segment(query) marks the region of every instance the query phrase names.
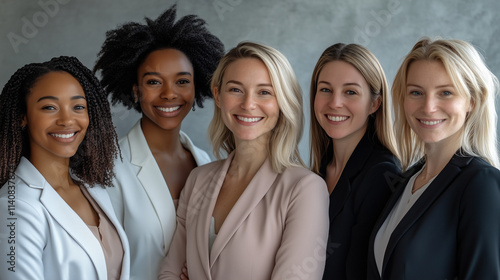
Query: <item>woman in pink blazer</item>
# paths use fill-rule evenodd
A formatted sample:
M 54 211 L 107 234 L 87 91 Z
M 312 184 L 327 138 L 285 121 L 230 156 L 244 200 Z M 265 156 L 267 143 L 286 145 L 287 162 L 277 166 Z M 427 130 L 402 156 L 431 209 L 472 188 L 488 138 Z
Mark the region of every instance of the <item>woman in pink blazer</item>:
M 240 44 L 225 55 L 214 74 L 211 85 L 216 104 L 209 132 L 216 156 L 221 159 L 221 149 L 228 153 L 227 158 L 197 168 L 192 171 L 181 194 L 177 214 L 177 226 L 169 252 L 162 264 L 159 279 L 178 279 L 185 261 L 190 279 L 321 279 L 324 267 L 328 226 L 328 193 L 325 183 L 319 176 L 304 168 L 297 146 L 302 134 L 303 119 L 301 90 L 291 66 L 283 55 L 274 49 L 260 44 L 246 42 Z

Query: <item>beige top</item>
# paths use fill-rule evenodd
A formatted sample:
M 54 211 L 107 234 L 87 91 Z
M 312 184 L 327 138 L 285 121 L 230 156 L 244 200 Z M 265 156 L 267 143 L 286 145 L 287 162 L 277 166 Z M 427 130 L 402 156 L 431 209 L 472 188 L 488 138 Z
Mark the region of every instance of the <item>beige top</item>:
M 116 229 L 107 216 L 90 195 L 85 187 L 81 187 L 83 193 L 99 216 L 99 226 L 95 226 L 87 225 L 99 242 L 103 250 L 107 269 L 108 280 L 116 279 L 120 279 L 120 277 L 124 252 L 121 240 Z

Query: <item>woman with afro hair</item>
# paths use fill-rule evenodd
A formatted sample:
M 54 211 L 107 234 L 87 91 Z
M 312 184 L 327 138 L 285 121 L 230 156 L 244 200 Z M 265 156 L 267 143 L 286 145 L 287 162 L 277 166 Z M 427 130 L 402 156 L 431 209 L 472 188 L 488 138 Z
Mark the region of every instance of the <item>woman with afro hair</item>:
M 187 135 L 180 130 L 182 121 L 192 108 L 202 107 L 204 98 L 210 98 L 210 78 L 224 52 L 224 47 L 220 40 L 209 32 L 205 25 L 205 21 L 194 15 L 188 15 L 175 22 L 176 10 L 175 5 L 154 20 L 146 18 L 146 24 L 130 22 L 108 32 L 94 68 L 94 72 L 100 71 L 102 78 L 101 83 L 111 97 L 113 104 L 120 103 L 127 107 L 142 113 L 142 118 L 119 143 L 124 160 L 115 162 L 115 173 L 114 188 L 108 190 L 118 217 L 127 233 L 131 249 L 131 279 L 156 279 L 161 261 L 167 252 L 176 226 L 176 205 L 181 191 L 191 170 L 210 161 L 208 154 L 194 145 Z
M 0 187 L 0 219 L 3 225 L 0 229 L 0 270 L 4 279 L 129 279 L 129 252 L 127 238 L 115 214 L 105 186 L 111 186 L 113 174 L 113 162 L 118 154 L 118 141 L 113 125 L 108 101 L 102 88 L 92 72 L 73 57 L 57 57 L 47 62 L 28 64 L 16 71 L 4 87 L 0 96 Z

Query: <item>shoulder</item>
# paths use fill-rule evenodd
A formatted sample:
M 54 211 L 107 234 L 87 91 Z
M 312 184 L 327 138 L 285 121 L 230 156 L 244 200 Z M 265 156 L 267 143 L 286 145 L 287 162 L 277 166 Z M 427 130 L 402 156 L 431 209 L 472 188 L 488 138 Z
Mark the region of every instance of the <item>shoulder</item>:
M 192 154 L 196 161 L 199 166 L 209 163 L 211 160 L 207 152 L 203 150 L 196 146 L 188 136 L 187 134 L 186 134 L 182 131 L 180 131 L 180 139 L 183 146 L 189 150 Z
M 315 173 L 303 167 L 287 167 L 282 173 L 278 175 L 278 180 L 289 188 L 301 188 L 314 189 L 314 188 L 327 190 L 325 180 Z

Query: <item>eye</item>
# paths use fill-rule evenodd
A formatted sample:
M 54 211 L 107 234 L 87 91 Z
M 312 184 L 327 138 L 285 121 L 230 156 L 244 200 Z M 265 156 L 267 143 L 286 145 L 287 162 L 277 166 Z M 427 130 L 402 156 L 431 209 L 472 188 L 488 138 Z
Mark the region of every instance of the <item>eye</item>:
M 230 88 L 229 90 L 230 92 L 234 92 L 238 93 L 242 91 L 241 90 L 237 88 Z
M 42 110 L 55 110 L 57 109 L 53 106 L 51 105 L 47 105 L 43 107 L 42 106 Z
M 186 79 L 182 79 L 178 81 L 178 84 L 184 85 L 185 84 L 189 84 L 190 82 L 190 80 Z
M 418 91 L 411 91 L 410 90 L 409 95 L 415 96 L 419 96 L 423 94 L 422 93 Z
M 331 92 L 331 90 L 327 88 L 322 88 L 318 90 L 321 92 Z
M 264 95 L 272 95 L 272 93 L 271 92 L 266 90 L 263 90 L 259 92 L 261 93 L 259 94 Z
M 84 110 L 87 108 L 83 105 L 77 105 L 73 108 L 76 110 Z
M 355 95 L 358 93 L 352 90 L 347 90 L 345 93 L 348 95 Z
M 151 80 L 147 80 L 146 83 L 148 85 L 160 85 L 161 83 L 160 81 L 153 79 L 149 79 Z
M 446 96 L 450 96 L 453 94 L 449 91 L 444 91 L 443 90 L 442 95 Z

